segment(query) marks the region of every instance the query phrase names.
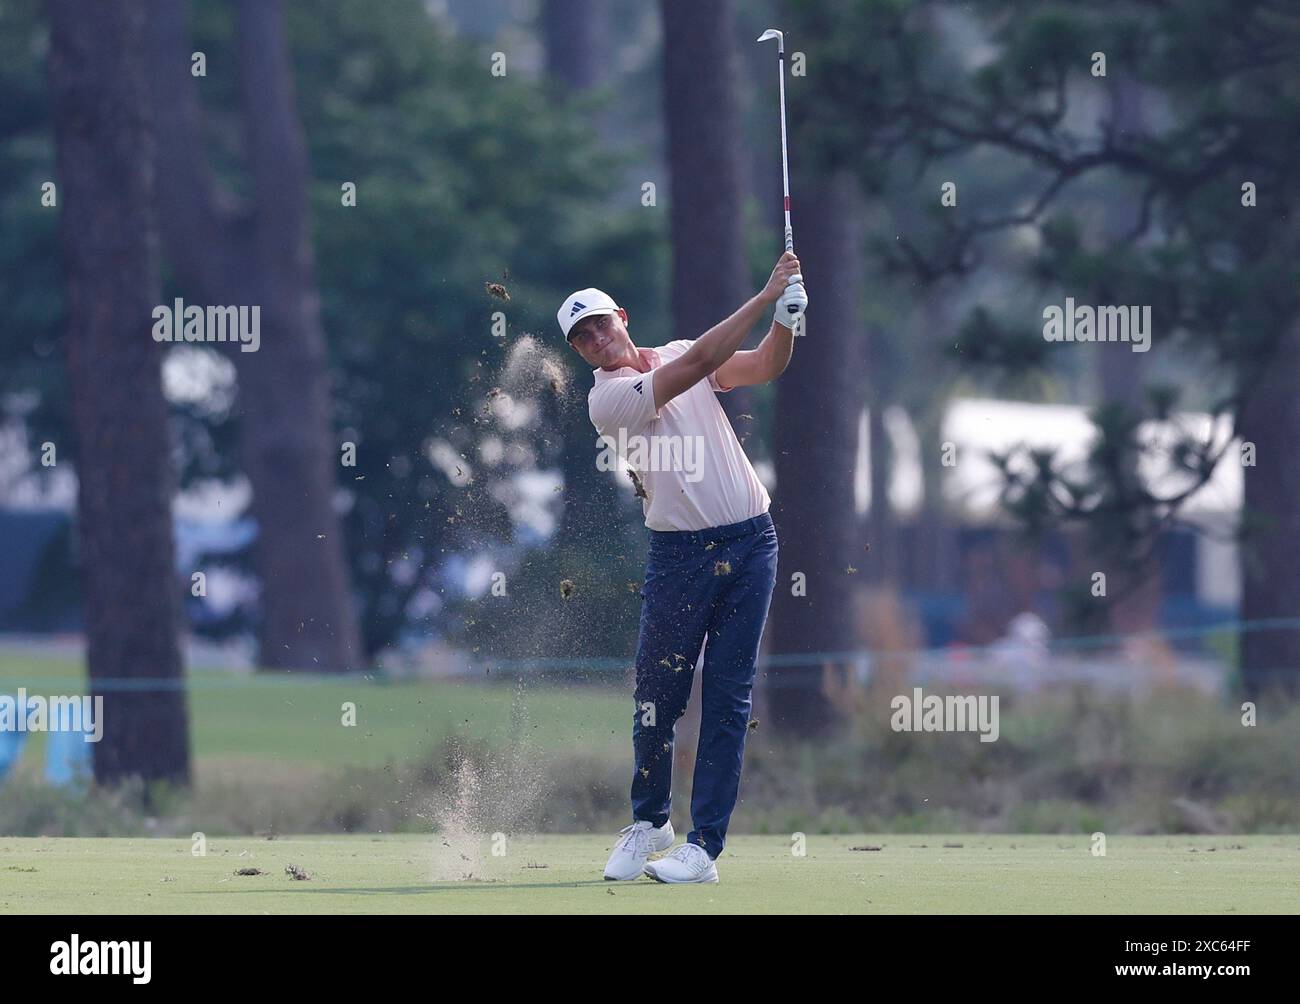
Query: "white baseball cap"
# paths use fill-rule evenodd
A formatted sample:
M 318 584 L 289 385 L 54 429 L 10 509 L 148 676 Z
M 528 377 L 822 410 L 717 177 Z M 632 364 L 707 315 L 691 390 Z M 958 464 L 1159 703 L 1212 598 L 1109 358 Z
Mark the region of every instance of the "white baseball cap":
M 616 313 L 620 308 L 609 295 L 596 288 L 586 288 L 572 293 L 563 303 L 557 312 L 557 319 L 566 339 L 576 323 L 587 316 Z

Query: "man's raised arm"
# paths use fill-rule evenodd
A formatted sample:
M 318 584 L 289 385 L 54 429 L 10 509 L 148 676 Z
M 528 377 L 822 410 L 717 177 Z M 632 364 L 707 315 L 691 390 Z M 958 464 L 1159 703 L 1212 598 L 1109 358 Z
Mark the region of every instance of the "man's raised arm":
M 733 356 L 755 324 L 759 321 L 768 307 L 779 299 L 791 277 L 799 274 L 799 261 L 791 252 L 785 252 L 777 263 L 765 287 L 730 316 L 697 338 L 686 352 L 677 358 L 654 370 L 653 387 L 655 408 L 659 408 L 714 372 Z

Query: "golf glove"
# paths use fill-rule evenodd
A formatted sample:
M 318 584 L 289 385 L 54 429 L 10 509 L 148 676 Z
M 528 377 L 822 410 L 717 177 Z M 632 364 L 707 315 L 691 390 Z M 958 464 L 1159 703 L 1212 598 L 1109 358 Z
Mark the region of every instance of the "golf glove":
M 793 327 L 798 317 L 805 311 L 809 301 L 803 284 L 801 275 L 793 275 L 781 296 L 776 303 L 775 316 L 776 321 L 787 327 Z

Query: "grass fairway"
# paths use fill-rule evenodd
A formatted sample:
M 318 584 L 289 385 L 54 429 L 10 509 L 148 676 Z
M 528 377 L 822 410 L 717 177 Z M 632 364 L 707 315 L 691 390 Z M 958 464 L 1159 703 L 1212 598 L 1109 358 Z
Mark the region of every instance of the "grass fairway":
M 192 751 L 200 770 L 230 762 L 244 768 L 253 763 L 279 768 L 381 767 L 386 761 L 419 758 L 452 736 L 485 741 L 504 741 L 510 730 L 516 687 L 483 681 L 451 679 L 385 681 L 382 676 L 348 677 L 303 673 L 240 674 L 225 670 L 203 669 L 188 672 Z M 530 739 L 539 749 L 558 749 L 580 744 L 590 748 L 627 750 L 627 698 L 616 680 L 605 687 L 565 687 L 540 684 L 527 690 Z M 80 694 L 88 688 L 84 667 L 75 660 L 0 653 L 0 695 L 25 687 L 31 694 Z M 35 771 L 44 757 L 45 734 L 32 734 L 19 764 Z M 342 707 L 349 702 L 356 705 L 358 728 L 341 728 Z
M 382 836 L 212 839 L 204 857 L 193 857 L 189 841 L 153 839 L 0 838 L 0 913 L 439 913 L 939 913 L 1295 913 L 1300 907 L 1300 836 L 1198 837 L 1116 837 L 1109 840 L 1106 857 L 1093 857 L 1086 836 L 809 836 L 806 857 L 794 858 L 784 837 L 737 836 L 719 863 L 720 885 L 671 888 L 642 879 L 632 883 L 605 883 L 599 876 L 612 838 L 576 836 L 519 837 L 510 842 L 503 857 L 492 857 L 489 841 L 468 839 L 449 848 L 440 837 Z M 294 881 L 284 871 L 290 863 L 313 873 L 309 881 Z M 242 868 L 260 868 L 264 876 L 235 876 Z M 467 870 L 482 878 L 459 879 Z M 876 845 L 880 851 L 851 850 Z

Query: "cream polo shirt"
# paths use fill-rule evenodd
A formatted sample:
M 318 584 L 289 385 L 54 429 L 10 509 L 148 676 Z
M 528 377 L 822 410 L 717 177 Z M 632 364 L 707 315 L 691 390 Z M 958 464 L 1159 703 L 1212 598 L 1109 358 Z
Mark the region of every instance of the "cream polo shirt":
M 643 500 L 646 527 L 653 530 L 699 530 L 744 521 L 767 512 L 771 500 L 744 452 L 715 393 L 732 389 L 719 385 L 714 373 L 655 410 L 652 382 L 656 368 L 684 353 L 693 342 L 679 339 L 649 351 L 652 369 L 644 374 L 629 366 L 614 371 L 594 370 L 595 384 L 589 395 L 589 416 L 600 437 L 597 448 L 617 453 L 639 476 L 648 497 Z

